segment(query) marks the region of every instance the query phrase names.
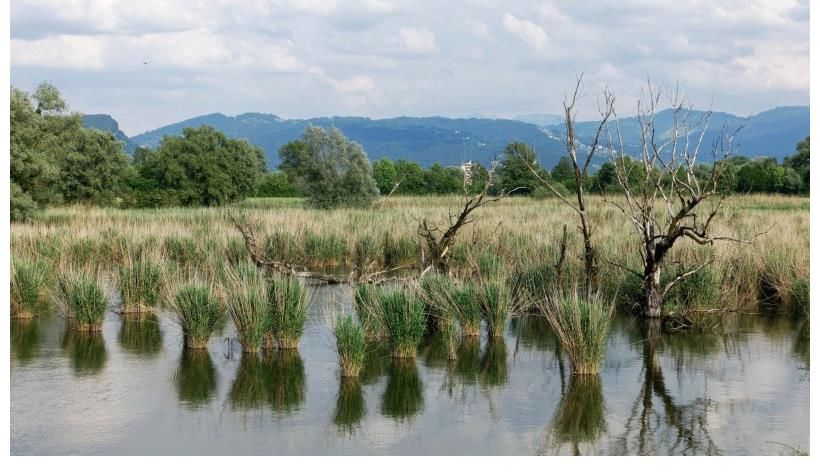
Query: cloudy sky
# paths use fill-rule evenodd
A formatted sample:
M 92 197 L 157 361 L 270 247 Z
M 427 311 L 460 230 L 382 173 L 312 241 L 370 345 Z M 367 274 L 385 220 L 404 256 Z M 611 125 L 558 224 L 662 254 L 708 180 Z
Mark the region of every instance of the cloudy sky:
M 695 105 L 745 115 L 781 105 L 807 105 L 809 100 L 809 0 L 601 0 L 595 2 L 559 1 L 279 0 L 232 1 L 217 0 L 165 1 L 65 0 L 11 0 L 11 85 L 29 90 L 42 80 L 50 80 L 63 91 L 73 111 L 112 114 L 130 135 L 193 116 L 217 111 L 229 114 L 266 111 L 289 119 L 330 115 L 354 115 L 378 117 L 434 115 L 511 117 L 518 114 L 559 112 L 564 93 L 573 86 L 576 72 L 585 72 L 585 92 L 581 116 L 594 117 L 596 92 L 606 84 L 617 93 L 620 115 L 629 115 L 647 75 L 655 82 L 679 83 Z

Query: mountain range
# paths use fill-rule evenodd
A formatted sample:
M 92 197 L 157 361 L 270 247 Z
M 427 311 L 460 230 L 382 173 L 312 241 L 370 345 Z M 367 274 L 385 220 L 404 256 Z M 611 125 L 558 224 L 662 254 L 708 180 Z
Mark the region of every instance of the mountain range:
M 384 119 L 371 119 L 364 117 L 322 117 L 310 119 L 284 119 L 272 114 L 247 113 L 234 116 L 215 113 L 192 118 L 129 137 L 122 132 L 113 117 L 103 114 L 84 115 L 85 125 L 111 132 L 125 144 L 126 151 L 132 153 L 137 146 L 155 148 L 165 135 L 180 135 L 184 128 L 209 125 L 234 138 L 245 138 L 264 150 L 270 167 L 275 168 L 279 164 L 278 149 L 286 143 L 299 138 L 308 124 L 325 127 L 332 126 L 339 128 L 347 137 L 361 143 L 371 160 L 386 156 L 395 159 L 408 159 L 426 167 L 437 161 L 445 165 L 456 165 L 468 159 L 487 164 L 511 141 L 522 141 L 534 147 L 543 166 L 551 168 L 565 152 L 564 131 L 560 116 L 552 114 L 535 114 L 519 116 L 514 120 L 485 118 L 403 117 Z M 708 147 L 719 137 L 722 126 L 731 132 L 744 125 L 738 134 L 735 153 L 753 157 L 760 156 L 786 157 L 794 152 L 796 143 L 809 135 L 809 107 L 777 107 L 746 118 L 727 113 L 717 112 L 712 114 L 709 128 L 704 137 L 704 147 Z M 637 155 L 640 129 L 637 118 L 619 118 L 619 125 L 627 153 Z M 656 115 L 656 130 L 663 138 L 671 133 L 673 121 L 672 110 L 663 110 Z M 597 126 L 596 121 L 576 123 L 576 137 L 582 143 L 588 144 Z M 692 111 L 692 117 L 700 117 L 704 112 Z

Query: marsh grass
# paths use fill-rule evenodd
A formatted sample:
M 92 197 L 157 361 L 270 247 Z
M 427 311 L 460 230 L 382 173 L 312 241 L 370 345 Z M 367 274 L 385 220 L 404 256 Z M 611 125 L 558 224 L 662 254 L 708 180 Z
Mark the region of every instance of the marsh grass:
M 274 343 L 280 349 L 297 349 L 303 331 L 306 317 L 308 296 L 305 288 L 297 278 L 286 276 L 275 276 L 269 279 L 267 291 L 268 304 L 267 309 L 265 347 L 271 347 Z
M 498 279 L 488 279 L 481 283 L 478 289 L 479 300 L 482 313 L 486 319 L 488 332 L 491 337 L 499 337 L 503 335 L 508 317 L 510 313 L 510 292 L 504 280 Z
M 135 260 L 128 265 L 119 268 L 118 277 L 118 284 L 120 289 L 122 301 L 120 313 L 142 315 L 155 311 L 160 298 L 162 283 L 162 270 L 161 266 L 146 260 Z
M 97 332 L 101 331 L 105 313 L 108 307 L 110 290 L 106 280 L 98 273 L 82 270 L 73 270 L 69 269 L 60 271 L 57 277 L 57 287 L 56 298 L 64 310 L 70 327 L 83 331 Z
M 424 303 L 413 291 L 406 289 L 399 289 L 391 291 L 386 291 L 380 295 L 381 311 L 388 330 L 391 350 L 393 357 L 400 359 L 409 359 L 415 357 L 417 348 L 426 331 L 426 324 Z
M 598 374 L 605 354 L 607 341 L 613 320 L 613 306 L 605 301 L 604 297 L 598 293 L 582 293 L 576 288 L 570 291 L 556 291 L 542 302 L 542 311 L 557 337 L 563 350 L 569 355 L 573 374 Z
M 235 268 L 228 268 L 223 273 L 223 285 L 226 298 L 226 309 L 228 314 L 234 322 L 238 338 L 244 353 L 255 353 L 259 351 L 268 323 L 268 302 L 267 289 L 264 280 L 256 266 L 248 262 L 238 264 Z
M 334 333 L 342 377 L 358 377 L 364 363 L 366 348 L 366 343 L 364 331 L 360 323 L 351 315 L 347 315 L 338 319 L 334 327 Z
M 48 266 L 43 262 L 20 259 L 12 259 L 11 284 L 11 317 L 18 319 L 31 319 L 41 304 L 42 297 L 48 283 Z
M 428 330 L 433 331 L 441 329 L 444 324 L 444 321 L 453 320 L 452 311 L 452 306 L 450 302 L 454 286 L 452 281 L 448 277 L 438 273 L 432 273 L 426 275 L 419 280 L 419 295 L 424 300 L 426 311 Z
M 365 336 L 368 340 L 378 340 L 388 338 L 387 326 L 382 313 L 380 304 L 382 289 L 377 286 L 370 284 L 358 284 L 354 292 L 354 303 L 355 309 L 364 330 Z
M 183 333 L 186 347 L 192 349 L 202 349 L 207 348 L 208 342 L 213 332 L 224 318 L 225 314 L 225 307 L 213 285 L 203 281 L 193 281 L 186 284 L 176 285 L 169 300 L 168 305 L 175 313 L 175 318 Z

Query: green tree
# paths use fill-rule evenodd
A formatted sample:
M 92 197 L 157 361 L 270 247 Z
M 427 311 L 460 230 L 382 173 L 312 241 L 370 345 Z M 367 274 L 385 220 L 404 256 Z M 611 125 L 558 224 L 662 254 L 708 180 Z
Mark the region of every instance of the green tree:
M 421 195 L 426 193 L 427 187 L 425 180 L 424 170 L 415 162 L 400 159 L 395 162 L 395 166 L 398 178 L 402 182 L 396 192 L 404 195 Z
M 510 191 L 515 190 L 512 194 L 529 195 L 542 184 L 538 176 L 548 180 L 549 173 L 540 168 L 534 149 L 522 142 L 512 142 L 505 147 L 502 160 L 496 170 L 497 175 L 495 184 L 499 191 L 503 190 Z
M 61 168 L 60 190 L 64 200 L 68 202 L 76 202 L 89 203 L 103 206 L 116 204 L 116 199 L 125 192 L 126 178 L 128 171 L 128 157 L 122 146 L 111 133 L 92 129 L 81 128 L 73 138 L 72 150 L 66 153 L 60 164 Z
M 306 172 L 304 169 L 306 145 L 300 140 L 296 140 L 287 143 L 280 148 L 278 154 L 281 160 L 278 169 L 286 174 L 289 182 L 293 185 L 296 190 L 304 193 L 305 185 L 303 181 Z
M 380 192 L 383 195 L 389 194 L 392 191 L 398 180 L 398 174 L 395 166 L 391 160 L 387 157 L 383 157 L 373 163 L 374 177 Z
M 318 208 L 331 208 L 341 206 L 366 207 L 378 196 L 379 190 L 373 175 L 372 167 L 362 147 L 358 143 L 348 140 L 337 128 L 325 129 L 308 125 L 301 140 L 305 148 L 301 156 L 301 163 L 298 170 L 302 170 L 309 204 Z
M 255 191 L 266 169 L 264 154 L 261 149 L 252 145 L 244 139 L 231 139 L 212 127 L 204 125 L 198 128 L 186 128 L 181 136 L 165 136 L 154 153 L 149 155 L 145 164 L 139 168 L 144 190 L 151 196 L 142 202 L 141 206 L 164 205 L 200 205 L 209 206 L 220 205 L 245 198 Z
M 280 171 L 267 174 L 264 176 L 256 192 L 255 196 L 262 197 L 292 197 L 297 196 L 297 192 L 294 187 L 289 181 L 287 175 L 283 172 Z
M 448 194 L 460 193 L 462 191 L 463 181 L 461 170 L 456 168 L 446 168 L 436 161 L 430 168 L 424 172 L 426 188 L 427 193 L 443 195 Z

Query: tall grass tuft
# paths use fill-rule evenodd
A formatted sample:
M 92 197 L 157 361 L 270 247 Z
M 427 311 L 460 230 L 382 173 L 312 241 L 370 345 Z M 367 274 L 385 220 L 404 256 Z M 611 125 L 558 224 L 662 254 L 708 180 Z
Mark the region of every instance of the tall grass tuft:
M 299 340 L 303 332 L 306 317 L 307 301 L 307 292 L 297 278 L 284 276 L 282 277 L 273 277 L 268 284 L 268 312 L 266 328 L 265 347 L 271 347 L 275 343 L 279 349 L 294 349 L 298 347 Z
M 118 269 L 118 282 L 122 298 L 121 313 L 136 313 L 141 315 L 155 310 L 160 298 L 162 271 L 160 266 L 149 261 L 139 260 Z
M 407 290 L 397 290 L 383 293 L 380 298 L 381 309 L 388 331 L 391 351 L 394 358 L 415 358 L 417 346 L 423 337 L 426 329 L 426 321 L 423 301 L 419 297 Z
M 186 347 L 192 349 L 201 349 L 206 348 L 210 337 L 225 315 L 225 307 L 217 296 L 213 285 L 193 282 L 179 287 L 174 293 L 168 305 L 176 312 L 176 319 L 183 332 Z
M 478 336 L 480 333 L 482 314 L 481 304 L 478 291 L 476 285 L 472 283 L 465 283 L 455 288 L 452 295 L 453 315 L 460 325 L 463 336 Z
M 482 312 L 487 321 L 488 334 L 492 337 L 499 337 L 503 335 L 507 319 L 510 312 L 509 306 L 510 300 L 509 289 L 504 281 L 491 279 L 483 282 L 479 287 L 479 300 Z
M 452 314 L 452 310 L 451 299 L 454 287 L 453 283 L 448 277 L 438 273 L 431 273 L 419 279 L 420 295 L 424 301 L 426 308 L 427 326 L 430 331 L 440 330 L 447 325 L 446 321 L 453 319 Z
M 82 331 L 101 331 L 105 312 L 108 306 L 107 286 L 98 275 L 87 271 L 80 271 L 69 270 L 59 273 L 57 280 L 57 298 L 64 309 L 70 326 Z
M 12 259 L 11 286 L 11 314 L 13 318 L 22 319 L 28 319 L 32 318 L 41 300 L 42 293 L 48 281 L 48 272 L 46 266 L 40 262 L 17 259 Z
M 613 306 L 605 302 L 603 297 L 598 293 L 580 294 L 577 287 L 570 291 L 557 291 L 542 303 L 542 310 L 564 349 L 569 357 L 574 374 L 598 374 L 604 356 L 608 337 L 612 324 L 612 316 Z
M 370 284 L 359 284 L 354 291 L 354 301 L 355 309 L 363 328 L 365 336 L 368 340 L 377 340 L 386 338 L 388 336 L 387 327 L 382 314 L 381 309 L 380 298 L 382 291 L 378 286 Z
M 236 271 L 228 271 L 225 278 L 226 306 L 228 313 L 234 322 L 239 341 L 245 353 L 255 353 L 259 351 L 268 325 L 268 303 L 267 288 L 259 272 L 255 266 L 249 263 L 239 264 Z
M 334 330 L 342 377 L 358 377 L 364 363 L 366 345 L 364 331 L 361 325 L 357 322 L 353 316 L 348 315 L 337 320 Z

